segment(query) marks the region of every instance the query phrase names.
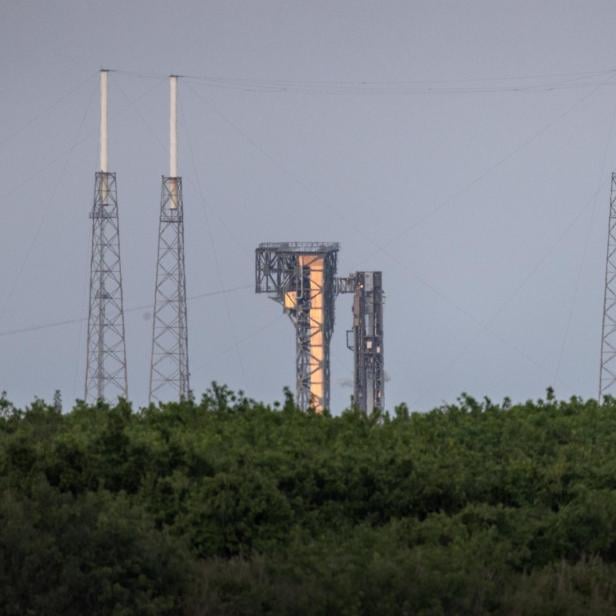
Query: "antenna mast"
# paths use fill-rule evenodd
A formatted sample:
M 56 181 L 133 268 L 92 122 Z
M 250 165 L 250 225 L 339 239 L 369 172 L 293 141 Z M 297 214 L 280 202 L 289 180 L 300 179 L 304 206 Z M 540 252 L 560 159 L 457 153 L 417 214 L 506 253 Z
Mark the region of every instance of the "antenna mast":
M 149 389 L 149 402 L 188 399 L 190 394 L 188 355 L 187 318 L 182 187 L 182 179 L 178 176 L 177 150 L 177 76 L 171 75 L 170 79 L 169 176 L 163 176 L 162 181 L 154 307 L 152 347 Z
M 108 171 L 108 70 L 100 70 L 100 113 L 99 170 L 95 175 L 94 201 L 90 216 L 92 223 L 88 327 L 85 390 L 85 401 L 92 402 L 99 400 L 111 400 L 117 396 L 128 397 L 122 282 L 118 206 L 116 184 L 116 174 Z

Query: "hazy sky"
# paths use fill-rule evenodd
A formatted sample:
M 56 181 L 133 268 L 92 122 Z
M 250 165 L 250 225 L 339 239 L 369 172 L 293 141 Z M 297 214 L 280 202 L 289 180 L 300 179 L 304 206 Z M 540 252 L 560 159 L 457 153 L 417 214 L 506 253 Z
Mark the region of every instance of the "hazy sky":
M 119 69 L 110 75 L 110 168 L 118 173 L 130 398 L 141 405 L 146 399 L 161 175 L 167 172 L 168 73 L 190 76 L 180 82 L 180 172 L 184 179 L 187 279 L 189 302 L 189 344 L 192 387 L 199 395 L 213 379 L 266 401 L 280 399 L 283 385 L 294 386 L 294 332 L 279 306 L 254 292 L 254 249 L 260 241 L 340 241 L 339 275 L 356 270 L 383 270 L 385 291 L 386 407 L 402 401 L 422 411 L 462 393 L 518 400 L 539 397 L 552 384 L 558 396 L 596 395 L 610 176 L 616 164 L 616 61 L 613 41 L 616 28 L 616 4 L 612 1 L 341 1 L 45 1 L 0 0 L 0 183 L 2 190 L 0 237 L 0 384 L 19 405 L 61 389 L 66 404 L 83 395 L 86 343 L 91 204 L 98 151 L 98 69 Z M 338 412 L 349 400 L 352 357 L 345 347 L 345 331 L 350 325 L 351 297 L 338 299 L 332 351 L 332 407 Z

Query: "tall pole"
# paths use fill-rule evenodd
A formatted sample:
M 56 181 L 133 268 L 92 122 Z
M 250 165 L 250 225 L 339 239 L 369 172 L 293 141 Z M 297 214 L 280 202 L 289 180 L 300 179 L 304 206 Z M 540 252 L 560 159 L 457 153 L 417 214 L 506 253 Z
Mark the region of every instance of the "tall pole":
M 107 180 L 103 174 L 108 172 L 108 74 L 107 70 L 100 70 L 100 110 L 99 141 L 99 169 L 101 173 L 99 184 L 100 199 L 98 203 L 104 203 L 106 199 Z M 105 301 L 98 301 L 98 339 L 96 399 L 104 399 L 104 372 Z M 98 289 L 104 289 L 105 267 L 99 267 L 98 276 Z M 105 225 L 100 224 L 98 228 L 98 246 L 103 246 L 104 242 Z
M 170 78 L 170 119 L 169 124 L 170 134 L 169 143 L 170 147 L 169 158 L 169 176 L 173 178 L 178 177 L 177 152 L 178 145 L 177 144 L 177 76 L 172 75 Z
M 100 109 L 99 170 L 95 175 L 94 201 L 90 215 L 92 221 L 87 350 L 85 388 L 85 399 L 89 402 L 128 396 L 123 303 L 118 206 L 116 184 L 116 174 L 108 171 L 108 71 L 100 70 Z
M 163 176 L 162 180 L 155 290 L 153 328 L 149 388 L 149 402 L 162 402 L 187 399 L 190 395 L 188 353 L 186 291 L 182 186 L 182 179 L 178 176 L 177 135 L 177 76 L 171 75 L 170 80 L 169 161 L 169 176 Z
M 100 130 L 99 149 L 100 171 L 104 173 L 108 171 L 108 70 L 100 70 Z

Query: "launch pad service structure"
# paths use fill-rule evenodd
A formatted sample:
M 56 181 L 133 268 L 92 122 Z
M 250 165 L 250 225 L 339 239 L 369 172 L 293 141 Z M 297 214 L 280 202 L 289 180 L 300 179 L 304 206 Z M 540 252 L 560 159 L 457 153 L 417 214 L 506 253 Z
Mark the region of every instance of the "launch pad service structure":
M 289 242 L 285 243 L 261 243 L 256 250 L 256 293 L 265 293 L 280 304 L 295 326 L 296 334 L 296 378 L 297 404 L 301 409 L 314 408 L 318 413 L 329 407 L 330 397 L 330 341 L 334 326 L 335 278 L 339 245 L 335 243 Z
M 347 347 L 354 353 L 354 367 L 353 378 L 354 390 L 353 399 L 355 406 L 365 412 L 369 413 L 376 409 L 384 410 L 384 383 L 383 312 L 384 297 L 382 285 L 382 273 L 378 271 L 372 272 L 357 272 L 345 278 L 336 279 L 338 293 L 353 293 L 353 322 L 352 329 L 347 331 Z
M 319 414 L 330 405 L 330 342 L 335 322 L 335 298 L 339 293 L 353 293 L 353 327 L 347 334 L 347 345 L 354 353 L 354 404 L 362 410 L 369 413 L 376 409 L 383 409 L 384 399 L 383 326 L 383 297 L 381 272 L 357 272 L 345 278 L 335 278 L 339 243 L 309 242 L 282 242 L 278 243 L 261 243 L 256 250 L 256 293 L 267 294 L 283 307 L 283 311 L 289 316 L 296 329 L 296 393 L 298 406 L 302 409 L 312 408 Z

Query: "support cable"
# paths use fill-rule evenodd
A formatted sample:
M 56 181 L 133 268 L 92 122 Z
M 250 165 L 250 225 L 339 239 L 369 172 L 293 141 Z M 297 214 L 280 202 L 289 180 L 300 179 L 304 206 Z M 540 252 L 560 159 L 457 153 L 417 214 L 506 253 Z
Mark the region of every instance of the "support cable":
M 61 321 L 57 321 L 0 331 L 0 337 L 4 337 L 54 328 L 80 323 L 87 322 L 88 318 L 86 315 L 85 317 L 77 317 Z M 228 288 L 224 291 L 217 291 L 201 293 L 196 295 L 188 296 L 186 301 L 194 301 L 203 298 L 233 293 L 254 288 L 254 284 L 251 284 Z M 125 314 L 147 309 L 153 309 L 154 305 L 151 303 L 131 307 L 124 310 Z
M 75 87 L 66 92 L 42 109 L 34 114 L 30 119 L 16 129 L 0 138 L 0 148 L 2 148 L 5 144 L 19 135 L 33 125 L 40 119 L 47 116 L 49 112 L 57 107 L 66 100 L 72 99 L 74 94 L 81 90 L 84 85 L 91 81 L 93 76 L 91 73 L 86 78 L 78 83 Z
M 615 107 L 610 125 L 601 163 L 598 181 L 598 186 L 592 198 L 592 209 L 588 229 L 585 237 L 582 254 L 578 268 L 565 329 L 557 360 L 554 380 L 558 378 L 567 342 L 574 313 L 577 303 L 579 292 L 583 268 L 586 260 L 592 231 L 597 211 L 598 199 L 606 170 L 608 153 L 613 136 L 616 120 L 616 107 Z
M 364 232 L 352 221 L 348 221 L 328 200 L 324 199 L 316 192 L 312 186 L 300 178 L 284 164 L 268 152 L 240 127 L 232 121 L 207 99 L 188 84 L 188 88 L 199 98 L 218 116 L 228 125 L 241 135 L 254 148 L 267 158 L 303 189 L 308 191 L 323 205 L 327 207 L 329 212 L 333 212 L 354 230 L 356 234 L 371 244 L 380 252 L 401 268 L 403 272 L 415 278 L 417 282 L 429 290 L 435 295 L 465 316 L 500 342 L 514 350 L 533 365 L 547 371 L 546 367 L 536 361 L 514 343 L 505 339 L 497 332 L 482 323 L 483 321 L 420 275 L 416 271 L 412 271 L 393 253 Z M 528 139 L 524 147 L 529 146 L 532 141 Z M 567 114 L 562 114 L 558 119 L 563 119 Z M 574 110 L 570 107 L 568 113 Z M 551 127 L 555 122 L 550 122 Z M 516 153 L 522 150 L 518 148 Z M 596 87 L 593 94 L 597 91 Z
M 507 153 L 499 159 L 495 163 L 484 170 L 467 183 L 460 189 L 456 191 L 439 203 L 422 217 L 414 223 L 396 231 L 396 233 L 389 237 L 388 243 L 404 236 L 413 231 L 427 222 L 435 215 L 448 206 L 453 204 L 458 197 L 466 193 L 496 170 L 530 145 L 575 110 L 584 102 L 596 94 L 601 86 L 616 77 L 616 74 L 610 74 L 609 78 L 603 83 L 596 86 L 591 92 L 586 94 L 578 99 L 555 118 L 533 133 L 512 150 Z
M 39 223 L 10 285 L 7 293 L 4 297 L 0 309 L 0 318 L 4 318 L 7 306 L 14 293 L 16 290 L 26 265 L 36 244 L 41 232 L 47 220 L 51 208 L 46 207 L 44 211 Z M 88 114 L 92 104 L 96 90 L 94 89 L 89 99 L 84 113 L 78 126 L 75 139 L 72 145 L 63 154 L 64 158 L 64 162 L 62 167 L 61 176 L 65 175 L 71 153 L 85 140 L 79 139 Z M 50 196 L 50 201 L 54 202 L 61 183 L 56 182 Z M 53 160 L 54 164 L 60 157 Z M 16 191 L 14 190 L 10 194 Z
M 277 79 L 238 78 L 207 75 L 180 75 L 185 82 L 189 80 L 213 88 L 258 93 L 282 93 L 332 95 L 441 95 L 484 94 L 510 92 L 518 93 L 527 92 L 534 93 L 595 87 L 597 78 L 616 73 L 616 69 L 607 69 L 599 71 L 513 76 L 502 77 L 446 80 L 399 80 L 385 81 L 363 80 L 350 81 L 338 80 L 299 80 Z M 114 69 L 115 72 L 143 79 L 165 79 L 163 74 Z M 599 84 L 602 87 L 610 84 L 604 82 Z
M 221 290 L 223 294 L 227 318 L 231 331 L 231 335 L 236 348 L 236 355 L 238 363 L 243 379 L 246 380 L 246 373 L 241 353 L 237 344 L 236 331 L 226 293 L 224 278 L 221 273 L 220 264 L 214 236 L 213 236 L 206 207 L 204 194 L 199 177 L 189 130 L 185 130 L 190 158 L 193 170 L 195 181 L 200 197 L 199 201 L 205 221 L 206 230 L 212 249 L 217 278 Z M 184 125 L 183 105 L 180 108 L 180 117 Z

